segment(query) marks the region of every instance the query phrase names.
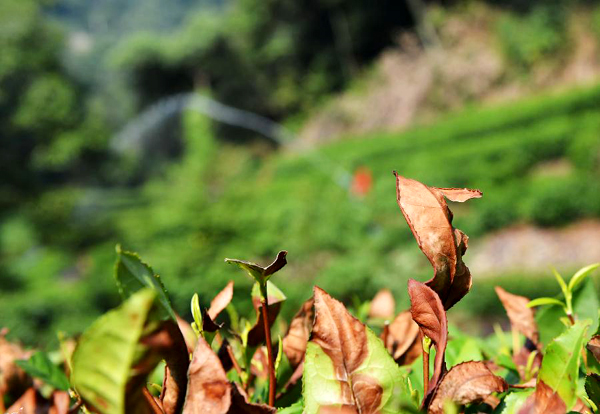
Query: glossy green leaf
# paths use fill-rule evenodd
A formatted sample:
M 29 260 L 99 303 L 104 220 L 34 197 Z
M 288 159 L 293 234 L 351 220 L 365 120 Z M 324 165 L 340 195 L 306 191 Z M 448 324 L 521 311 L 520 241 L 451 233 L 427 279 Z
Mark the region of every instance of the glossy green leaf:
M 600 263 L 595 263 L 582 268 L 576 272 L 569 282 L 568 289 L 572 291 L 592 272 L 599 267 L 600 267 Z
M 513 392 L 509 394 L 504 398 L 502 402 L 494 411 L 495 414 L 518 414 L 520 409 L 523 405 L 527 399 L 534 391 L 533 389 L 530 390 Z
M 176 317 L 173 310 L 165 288 L 160 278 L 149 265 L 142 261 L 137 253 L 125 251 L 121 249 L 120 245 L 116 245 L 116 251 L 118 256 L 115 265 L 114 274 L 119 292 L 125 300 L 141 289 L 146 287 L 154 290 L 162 306 L 164 317 L 171 317 L 174 321 Z
M 304 409 L 303 403 L 302 399 L 294 404 L 288 407 L 279 409 L 277 412 L 279 414 L 302 414 Z
M 145 288 L 134 294 L 118 308 L 108 312 L 95 321 L 82 335 L 72 358 L 71 383 L 86 404 L 103 414 L 120 414 L 132 412 L 130 399 L 135 397 L 134 392 L 127 387 L 130 377 L 135 373 L 134 368 L 145 352 L 144 347 L 139 343 L 145 332 L 154 330 L 158 325 L 151 318 L 156 301 L 156 290 Z M 161 359 L 156 358 L 144 368 L 149 372 Z
M 600 408 L 600 375 L 596 374 L 591 374 L 586 377 L 585 386 L 586 393 L 589 398 L 596 406 L 596 407 Z
M 69 382 L 64 372 L 50 360 L 47 354 L 38 350 L 27 360 L 19 360 L 15 362 L 32 377 L 39 378 L 47 384 L 57 389 L 67 391 L 70 386 Z
M 415 408 L 412 402 L 407 378 L 384 347 L 382 342 L 370 329 L 366 327 L 368 355 L 360 367 L 354 373 L 370 378 L 382 387 L 383 392 L 378 412 L 392 414 L 412 412 L 404 406 Z M 322 348 L 313 342 L 308 342 L 304 368 L 304 380 L 303 392 L 305 407 L 304 414 L 318 414 L 321 407 L 334 405 L 339 401 L 341 392 L 339 375 L 331 360 Z
M 553 298 L 545 297 L 541 297 L 543 298 L 538 298 L 531 301 L 526 305 L 530 308 L 545 305 L 555 305 L 563 307 L 567 306 L 565 304 L 565 303 L 557 299 Z
M 585 321 L 579 321 L 565 332 L 556 338 L 548 345 L 538 376 L 538 381 L 542 381 L 558 394 L 566 404 L 568 409 L 574 405 L 576 399 L 577 379 L 581 353 L 584 344 L 585 336 L 591 321 Z

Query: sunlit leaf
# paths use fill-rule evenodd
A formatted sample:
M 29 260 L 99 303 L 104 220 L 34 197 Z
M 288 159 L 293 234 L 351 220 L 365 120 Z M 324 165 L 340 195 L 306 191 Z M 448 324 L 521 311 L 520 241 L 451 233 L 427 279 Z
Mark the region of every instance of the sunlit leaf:
M 211 319 L 215 320 L 220 313 L 228 306 L 231 301 L 233 297 L 233 292 L 234 282 L 230 281 L 223 290 L 218 293 L 211 302 L 210 306 L 207 312 Z
M 459 405 L 465 405 L 484 401 L 490 394 L 504 392 L 508 387 L 506 383 L 502 378 L 495 375 L 487 368 L 483 362 L 477 361 L 468 361 L 455 366 L 442 377 L 439 384 L 434 391 L 428 409 L 428 414 L 443 414 L 445 402 L 449 400 Z
M 376 295 L 371 302 L 368 315 L 370 319 L 371 318 L 387 319 L 388 320 L 393 318 L 395 313 L 395 301 L 393 295 L 389 289 L 381 289 Z
M 280 251 L 273 262 L 269 266 L 264 267 L 252 262 L 242 260 L 225 258 L 225 262 L 235 264 L 244 270 L 260 284 L 264 284 L 269 279 L 271 275 L 275 273 L 285 266 L 287 263 L 286 259 L 287 251 Z
M 430 261 L 434 269 L 434 277 L 426 283 L 431 288 L 439 295 L 445 308 L 448 309 L 461 299 L 470 289 L 472 281 L 469 270 L 461 259 L 468 247 L 468 236 L 452 226 L 452 214 L 446 203 L 444 197 L 454 201 L 462 202 L 474 198 L 479 198 L 483 194 L 478 190 L 442 188 L 429 187 L 417 181 L 405 178 L 394 172 L 397 183 L 397 198 L 398 204 L 420 248 Z
M 119 244 L 116 246 L 117 260 L 115 264 L 114 276 L 120 293 L 125 300 L 141 289 L 146 288 L 150 288 L 155 291 L 164 311 L 164 315 L 171 317 L 174 321 L 176 317 L 173 310 L 165 288 L 160 278 L 149 265 L 142 261 L 137 253 L 122 250 Z
M 310 298 L 303 304 L 301 308 L 294 317 L 291 322 L 288 330 L 282 342 L 283 351 L 287 357 L 291 366 L 294 368 L 300 364 L 304 358 L 307 342 L 308 342 L 312 326 L 314 314 L 313 309 L 314 299 Z
M 382 339 L 388 350 L 396 362 L 401 365 L 410 365 L 421 354 L 422 348 L 419 338 L 419 327 L 412 318 L 410 311 L 405 311 L 398 314 L 395 318 L 382 333 Z
M 534 312 L 528 304 L 531 303 L 529 299 L 525 297 L 509 293 L 497 285 L 495 289 L 508 315 L 511 325 L 535 344 L 539 343 L 539 335 Z
M 307 346 L 304 373 L 304 390 L 305 414 L 313 414 L 327 412 L 349 412 L 376 413 L 395 413 L 402 412 L 402 404 L 411 404 L 407 383 L 399 368 L 373 332 L 349 314 L 343 304 L 332 298 L 324 291 L 316 287 L 314 292 L 315 306 L 315 322 L 310 341 Z
M 553 298 L 545 297 L 541 297 L 543 298 L 537 298 L 528 302 L 527 307 L 531 308 L 544 305 L 555 305 L 560 306 L 564 308 L 566 306 L 565 303 L 557 299 Z
M 536 388 L 533 394 L 527 399 L 518 412 L 520 414 L 565 414 L 567 411 L 567 407 L 564 401 L 556 391 L 539 379 Z
M 576 272 L 569 282 L 568 289 L 572 291 L 592 272 L 599 267 L 600 267 L 600 263 L 595 263 L 582 268 Z
M 493 413 L 500 414 L 518 414 L 521 408 L 529 397 L 534 393 L 533 389 L 529 390 L 523 391 L 518 391 L 512 392 L 505 397 L 501 403 Z

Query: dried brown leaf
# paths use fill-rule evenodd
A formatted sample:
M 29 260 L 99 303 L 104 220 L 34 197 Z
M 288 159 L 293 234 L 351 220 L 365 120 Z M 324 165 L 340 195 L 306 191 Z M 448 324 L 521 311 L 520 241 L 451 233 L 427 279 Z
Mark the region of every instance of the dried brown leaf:
M 184 338 L 187 349 L 189 353 L 193 353 L 195 348 L 197 339 L 196 335 L 191 326 L 188 322 L 176 314 L 176 320 L 180 330 Z
M 237 383 L 231 383 L 231 405 L 228 414 L 274 414 L 278 411 L 274 408 L 264 404 L 256 404 L 250 403 L 247 395 L 244 391 Z
M 313 307 L 315 299 L 311 298 L 304 302 L 304 303 L 292 320 L 289 328 L 282 342 L 283 351 L 288 359 L 292 367 L 295 368 L 303 361 L 307 343 L 309 339 L 314 317 Z
M 231 388 L 225 372 L 217 356 L 203 338 L 199 338 L 193 356 L 192 361 L 189 367 L 188 376 L 189 380 L 188 389 L 183 410 L 183 414 L 224 414 L 228 412 L 231 402 Z
M 537 385 L 535 393 L 529 397 L 520 409 L 519 414 L 564 414 L 568 411 L 565 403 L 555 391 L 550 387 L 540 380 Z
M 434 277 L 425 283 L 440 295 L 444 308 L 448 309 L 460 300 L 470 289 L 472 282 L 470 272 L 462 260 L 468 246 L 468 236 L 452 226 L 452 213 L 448 207 L 444 198 L 461 202 L 473 198 L 479 198 L 483 194 L 478 190 L 429 187 L 415 180 L 407 179 L 394 172 L 397 180 L 397 198 L 398 204 L 420 248 L 430 261 L 434 269 Z
M 535 310 L 526 306 L 530 301 L 527 297 L 512 294 L 504 290 L 504 289 L 496 285 L 495 290 L 505 309 L 509 318 L 510 322 L 514 329 L 521 333 L 535 344 L 539 344 L 539 334 L 537 325 L 535 319 Z
M 0 334 L 0 396 L 6 395 L 13 400 L 17 398 L 25 392 L 32 384 L 32 379 L 14 362 L 17 360 L 29 359 L 30 353 L 26 351 L 20 346 L 7 340 L 3 334 Z
M 429 395 L 440 379 L 445 369 L 444 357 L 448 338 L 448 331 L 446 313 L 438 295 L 430 288 L 425 284 L 410 278 L 408 285 L 408 290 L 411 302 L 411 314 L 413 319 L 419 326 L 422 332 L 425 336 L 429 337 L 436 348 L 436 354 L 434 364 L 434 371 L 430 383 L 430 387 L 427 393 Z
M 506 391 L 508 386 L 502 378 L 495 375 L 487 368 L 483 362 L 477 361 L 471 361 L 456 365 L 442 377 L 439 384 L 434 391 L 428 410 L 428 414 L 443 414 L 445 401 L 450 400 L 459 405 L 464 405 L 476 402 L 481 402 L 485 400 L 493 393 Z
M 385 319 L 387 320 L 392 319 L 395 313 L 395 301 L 393 295 L 389 289 L 381 289 L 376 295 L 371 302 L 369 312 L 369 318 L 376 318 Z
M 420 355 L 422 347 L 419 338 L 419 334 L 420 330 L 418 325 L 413 320 L 410 311 L 405 311 L 398 314 L 382 335 L 386 335 L 382 339 L 393 358 L 401 365 L 407 365 L 412 363 Z
M 233 294 L 234 282 L 230 281 L 223 290 L 219 292 L 211 302 L 210 306 L 207 312 L 211 319 L 215 320 L 220 313 L 227 307 L 233 298 Z
M 29 388 L 21 395 L 22 396 L 8 408 L 7 413 L 30 414 L 45 414 L 49 412 L 51 403 L 43 398 L 35 388 Z
M 594 335 L 588 343 L 586 347 L 594 356 L 599 363 L 600 361 L 600 335 Z
M 314 287 L 315 309 L 315 320 L 310 341 L 319 346 L 322 350 L 332 361 L 336 378 L 339 382 L 341 389 L 340 400 L 334 404 L 349 407 L 354 407 L 357 412 L 364 413 L 372 413 L 381 403 L 383 390 L 376 379 L 357 371 L 368 355 L 367 335 L 365 326 L 348 312 L 342 303 L 334 299 L 322 289 Z

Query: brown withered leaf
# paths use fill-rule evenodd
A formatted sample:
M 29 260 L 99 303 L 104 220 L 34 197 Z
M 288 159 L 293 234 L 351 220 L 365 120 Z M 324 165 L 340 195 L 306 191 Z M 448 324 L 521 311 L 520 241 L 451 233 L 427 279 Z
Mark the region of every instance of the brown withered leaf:
M 382 339 L 388 350 L 396 362 L 400 365 L 407 365 L 412 363 L 421 353 L 422 347 L 419 338 L 420 327 L 413 320 L 410 311 L 405 311 L 398 314 L 394 320 L 389 325 L 387 329 L 382 334 Z
M 7 413 L 30 414 L 44 414 L 50 411 L 51 404 L 41 396 L 37 390 L 33 388 L 28 388 L 17 401 L 16 401 L 8 408 Z
M 448 330 L 446 313 L 438 294 L 426 285 L 411 278 L 408 282 L 408 290 L 411 302 L 411 314 L 413 319 L 419 326 L 422 333 L 426 336 L 430 338 L 436 349 L 436 354 L 434 364 L 434 371 L 430 383 L 429 389 L 426 393 L 426 396 L 430 394 L 440 379 L 445 370 L 445 364 L 444 359 L 448 336 Z
M 264 404 L 256 404 L 250 403 L 247 395 L 241 387 L 236 383 L 231 383 L 231 406 L 227 414 L 274 414 L 278 411 L 274 408 Z
M 32 379 L 14 362 L 17 360 L 29 359 L 31 353 L 26 351 L 18 344 L 8 341 L 3 334 L 7 331 L 3 331 L 0 335 L 0 397 L 5 395 L 14 400 L 23 394 L 32 384 Z
M 210 306 L 207 312 L 211 319 L 215 320 L 220 313 L 227 307 L 233 298 L 233 294 L 234 282 L 230 281 L 223 290 L 219 292 L 211 302 Z
M 600 361 L 600 335 L 594 335 L 588 343 L 586 347 L 594 356 L 599 363 Z
M 387 320 L 392 319 L 395 313 L 395 301 L 393 295 L 389 289 L 381 289 L 376 295 L 371 302 L 368 316 L 371 318 L 378 318 Z
M 530 301 L 527 297 L 512 294 L 504 290 L 504 289 L 496 285 L 495 290 L 502 304 L 506 311 L 511 324 L 516 330 L 532 341 L 536 346 L 539 342 L 539 334 L 537 325 L 535 319 L 535 310 L 526 306 Z
M 164 379 L 162 391 L 160 399 L 162 403 L 162 408 L 165 414 L 173 414 L 179 412 L 184 403 L 187 385 L 187 373 L 189 365 L 189 355 L 186 343 L 177 323 L 172 320 L 168 320 L 162 322 L 157 330 L 146 337 L 142 338 L 141 343 L 149 348 L 152 353 L 160 355 L 166 362 L 168 368 Z M 146 368 L 141 368 L 139 372 L 145 372 Z M 142 375 L 141 380 L 145 381 L 146 377 Z M 142 389 L 145 384 L 141 384 L 138 388 Z
M 394 171 L 397 183 L 397 198 L 398 204 L 419 246 L 431 263 L 434 269 L 434 277 L 425 283 L 438 293 L 446 310 L 460 300 L 470 289 L 472 281 L 469 270 L 461 259 L 468 247 L 468 236 L 452 226 L 452 213 L 446 204 L 445 197 L 452 201 L 463 202 L 472 198 L 479 198 L 483 194 L 478 190 L 429 187 L 417 181 L 403 177 Z
M 314 315 L 313 309 L 314 299 L 311 298 L 304 302 L 302 306 L 291 321 L 288 331 L 283 339 L 282 348 L 292 367 L 295 368 L 301 363 L 304 357 L 312 326 Z
M 568 411 L 565 403 L 556 392 L 542 381 L 539 381 L 537 385 L 535 393 L 528 398 L 519 411 L 519 414 L 564 414 Z
M 311 336 L 311 342 L 317 345 L 332 361 L 336 378 L 339 382 L 341 389 L 339 400 L 331 403 L 338 406 L 355 408 L 356 412 L 371 413 L 380 406 L 383 390 L 376 379 L 357 371 L 369 354 L 366 327 L 349 313 L 341 302 L 334 299 L 322 289 L 314 287 L 315 309 L 315 320 Z
M 231 388 L 225 372 L 217 356 L 203 338 L 199 338 L 193 356 L 192 361 L 189 367 L 188 376 L 189 381 L 187 393 L 183 410 L 183 414 L 224 414 L 228 412 L 231 402 Z
M 197 339 L 196 335 L 191 326 L 188 322 L 176 314 L 176 320 L 180 330 L 184 338 L 185 342 L 187 348 L 189 353 L 193 353 L 195 348 Z
M 441 379 L 433 394 L 428 410 L 428 414 L 443 414 L 445 401 L 450 400 L 459 405 L 464 405 L 477 402 L 482 402 L 488 398 L 493 392 L 505 392 L 508 386 L 502 378 L 495 375 L 489 370 L 483 362 L 477 361 L 469 361 L 457 365 L 451 368 Z

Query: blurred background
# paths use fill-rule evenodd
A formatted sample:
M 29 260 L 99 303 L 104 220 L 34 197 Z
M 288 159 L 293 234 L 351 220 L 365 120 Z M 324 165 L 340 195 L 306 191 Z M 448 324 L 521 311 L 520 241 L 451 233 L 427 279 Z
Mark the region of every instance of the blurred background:
M 179 313 L 189 318 L 189 301 L 196 291 L 204 306 L 230 279 L 235 280 L 238 308 L 250 312 L 250 279 L 222 261 L 226 256 L 268 264 L 280 249 L 289 250 L 288 265 L 273 281 L 289 296 L 283 313 L 292 315 L 315 283 L 354 307 L 385 286 L 393 291 L 400 310 L 407 305 L 406 279 L 429 279 L 433 271 L 415 242 L 396 203 L 394 170 L 433 186 L 480 188 L 485 197 L 452 207 L 456 225 L 471 237 L 465 261 L 474 275 L 474 290 L 450 313 L 454 321 L 476 330 L 502 313 L 492 287 L 498 283 L 512 292 L 533 296 L 559 292 L 549 267 L 554 265 L 568 276 L 577 268 L 600 259 L 600 1 L 550 0 L 345 0 L 0 0 L 0 326 L 10 327 L 12 336 L 32 345 L 55 346 L 57 330 L 73 335 L 120 301 L 112 276 L 116 244 L 138 252 L 161 275 Z

